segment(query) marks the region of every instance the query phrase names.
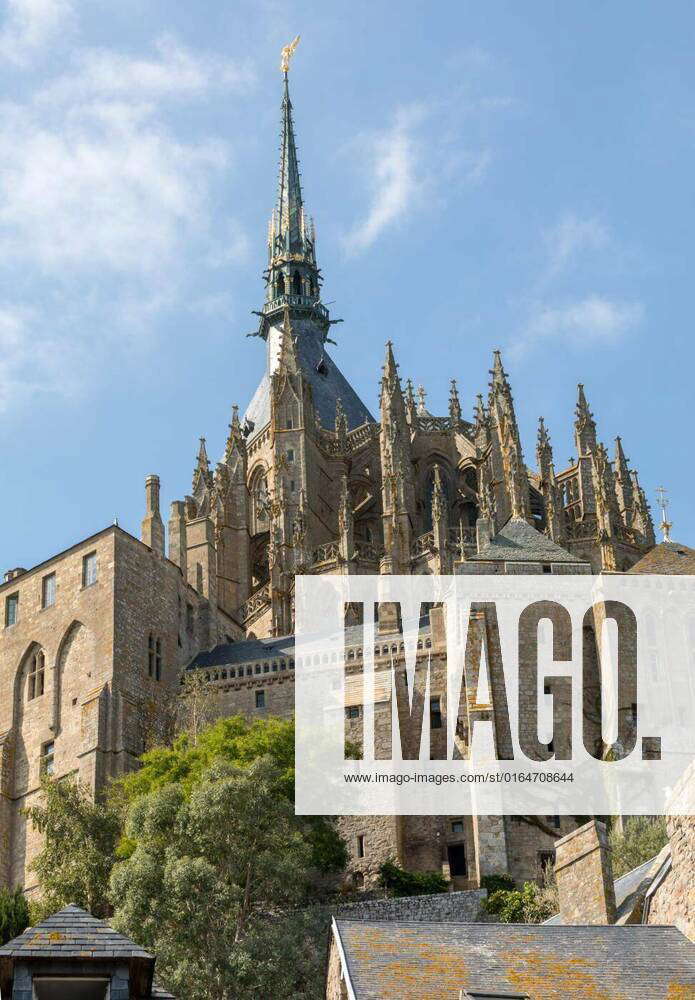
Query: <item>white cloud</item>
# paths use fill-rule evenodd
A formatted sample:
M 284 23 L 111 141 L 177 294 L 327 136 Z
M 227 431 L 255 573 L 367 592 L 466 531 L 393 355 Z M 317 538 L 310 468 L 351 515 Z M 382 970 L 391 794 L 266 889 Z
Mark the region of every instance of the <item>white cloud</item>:
M 0 30 L 0 59 L 4 59 L 18 66 L 25 66 L 35 54 L 46 46 L 59 35 L 63 35 L 72 21 L 73 7 L 71 0 L 6 0 L 7 14 Z
M 419 152 L 415 129 L 422 117 L 422 108 L 412 107 L 399 110 L 391 127 L 362 140 L 358 144 L 370 167 L 372 192 L 371 203 L 364 218 L 358 222 L 348 235 L 345 242 L 347 248 L 351 253 L 362 251 L 373 245 L 383 231 L 408 211 L 419 191 L 418 162 Z
M 50 82 L 38 95 L 39 100 L 50 102 L 97 100 L 107 98 L 126 99 L 140 103 L 171 98 L 195 97 L 206 93 L 215 88 L 237 91 L 248 88 L 255 78 L 249 62 L 240 63 L 222 59 L 211 53 L 194 53 L 167 34 L 155 42 L 155 56 L 135 57 L 107 49 L 85 49 L 77 52 L 73 60 L 74 69 Z
M 552 340 L 555 346 L 585 348 L 614 344 L 619 341 L 628 333 L 640 325 L 644 317 L 644 308 L 641 303 L 619 301 L 594 294 L 560 305 L 539 304 L 535 308 L 520 338 L 512 347 L 512 352 L 518 355 L 540 342 Z
M 184 237 L 186 227 L 195 226 L 206 214 L 206 197 L 209 173 L 227 163 L 223 145 L 213 140 L 186 144 L 172 135 L 150 114 L 122 104 L 109 103 L 73 107 L 64 118 L 46 121 L 26 107 L 5 108 L 0 123 L 0 232 L 3 236 L 0 263 L 25 258 L 46 274 L 70 276 L 75 270 L 132 272 L 159 269 Z
M 545 239 L 549 257 L 548 276 L 557 274 L 575 259 L 579 253 L 607 248 L 611 242 L 609 230 L 601 220 L 595 217 L 582 218 L 573 213 L 567 213 L 556 225 L 546 232 Z
M 165 39 L 146 57 L 130 57 L 114 51 L 82 49 L 73 58 L 74 69 L 50 83 L 23 102 L 0 105 L 0 287 L 13 290 L 14 301 L 0 301 L 0 406 L 6 410 L 26 396 L 26 387 L 65 394 L 79 393 L 91 380 L 87 376 L 122 351 L 138 354 L 152 349 L 159 319 L 174 307 L 191 299 L 192 289 L 188 287 L 191 256 L 208 268 L 226 263 L 218 245 L 220 228 L 230 235 L 237 259 L 244 254 L 245 236 L 234 218 L 225 223 L 214 218 L 213 185 L 231 160 L 227 144 L 214 135 L 183 134 L 168 112 L 172 106 L 223 86 L 229 91 L 249 86 L 248 70 Z

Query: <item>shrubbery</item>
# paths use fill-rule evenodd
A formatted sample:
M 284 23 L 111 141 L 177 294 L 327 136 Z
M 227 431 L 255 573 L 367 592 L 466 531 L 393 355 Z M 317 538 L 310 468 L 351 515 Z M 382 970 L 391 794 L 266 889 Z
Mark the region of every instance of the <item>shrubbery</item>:
M 439 893 L 448 891 L 448 883 L 446 879 L 440 872 L 410 872 L 390 861 L 384 863 L 379 870 L 379 884 L 391 895 L 395 897 L 404 897 Z

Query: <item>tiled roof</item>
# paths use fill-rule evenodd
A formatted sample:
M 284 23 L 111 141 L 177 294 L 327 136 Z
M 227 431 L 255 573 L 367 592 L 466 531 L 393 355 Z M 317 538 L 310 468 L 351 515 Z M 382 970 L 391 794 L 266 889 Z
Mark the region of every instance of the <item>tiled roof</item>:
M 652 549 L 628 571 L 632 573 L 678 575 L 686 575 L 695 574 L 695 550 L 679 543 L 673 542 L 662 542 Z
M 527 994 L 533 1000 L 587 1000 L 588 996 L 603 1000 L 671 1000 L 676 997 L 695 997 L 695 946 L 674 927 L 636 925 L 626 926 L 574 926 L 392 922 L 336 920 L 336 924 L 356 1000 L 459 1000 L 462 991 Z
M 477 555 L 472 556 L 471 560 L 485 560 L 504 561 L 581 563 L 586 561 L 572 554 L 554 542 L 523 519 L 512 518 L 505 525 Z
M 113 930 L 110 926 L 72 903 L 35 926 L 27 929 L 0 949 L 0 957 L 46 957 L 99 959 L 109 957 L 139 958 L 154 961 L 154 957 L 126 937 Z

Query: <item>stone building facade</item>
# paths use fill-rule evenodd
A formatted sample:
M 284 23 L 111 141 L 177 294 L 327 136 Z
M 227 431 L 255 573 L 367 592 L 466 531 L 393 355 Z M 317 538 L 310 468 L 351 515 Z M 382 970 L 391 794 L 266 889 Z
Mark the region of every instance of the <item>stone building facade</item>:
M 29 571 L 11 570 L 0 589 L 0 880 L 32 887 L 28 867 L 37 845 L 21 814 L 37 790 L 42 767 L 59 774 L 78 773 L 97 794 L 109 778 L 135 765 L 147 730 L 184 665 L 201 672 L 220 693 L 220 712 L 290 715 L 294 698 L 294 580 L 296 574 L 584 573 L 627 570 L 654 546 L 654 530 L 644 493 L 618 438 L 612 462 L 602 444 L 582 386 L 576 403 L 575 460 L 557 472 L 547 427 L 540 420 L 534 470 L 526 466 L 509 381 L 499 351 L 494 352 L 487 394 L 478 396 L 468 415 L 452 379 L 446 415 L 429 412 L 424 388 L 402 381 L 390 340 L 378 386 L 378 413 L 374 418 L 327 351 L 334 320 L 322 300 L 314 227 L 304 210 L 288 81 L 285 74 L 278 199 L 269 227 L 265 293 L 256 336 L 265 349 L 265 373 L 243 417 L 235 405 L 222 457 L 212 465 L 202 438 L 189 494 L 170 505 L 167 558 L 157 476 L 148 477 L 141 542 L 114 526 Z M 445 870 L 458 888 L 475 887 L 485 873 L 506 869 L 519 878 L 534 876 L 566 825 L 548 817 L 544 830 L 522 818 L 452 817 L 347 818 L 342 821 L 356 884 L 369 884 L 384 859 L 391 856 L 408 867 Z M 379 623 L 378 656 L 385 667 L 403 665 L 397 617 L 385 608 Z M 423 627 L 420 654 L 433 657 L 435 675 L 443 646 L 442 624 L 434 613 Z M 349 725 L 359 728 L 360 705 L 348 706 Z M 435 688 L 428 710 L 443 724 Z M 359 642 L 352 651 L 348 669 L 360 669 Z M 472 720 L 460 718 L 463 734 Z

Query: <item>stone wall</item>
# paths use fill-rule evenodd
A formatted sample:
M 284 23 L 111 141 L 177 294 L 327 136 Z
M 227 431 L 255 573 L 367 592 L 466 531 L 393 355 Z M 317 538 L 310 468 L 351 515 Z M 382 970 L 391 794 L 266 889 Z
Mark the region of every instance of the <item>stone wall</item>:
M 23 886 L 30 892 L 36 886 L 31 864 L 40 847 L 40 838 L 24 815 L 24 810 L 37 802 L 42 772 L 47 769 L 56 777 L 74 775 L 97 797 L 109 779 L 131 769 L 149 740 L 160 730 L 177 694 L 179 669 L 210 637 L 209 605 L 184 581 L 178 567 L 114 525 L 0 586 L 0 885 Z M 161 660 L 160 678 L 150 674 L 149 635 L 158 640 Z M 6 623 L 6 598 L 11 595 L 19 596 L 19 612 L 15 625 Z M 47 606 L 43 599 L 46 577 L 55 579 L 55 600 Z M 85 558 L 94 556 L 97 576 L 93 582 L 85 579 Z
M 489 919 L 483 908 L 483 904 L 487 896 L 487 890 L 483 889 L 452 892 L 382 900 L 366 900 L 340 906 L 335 913 L 338 918 L 358 920 L 415 921 L 430 922 L 480 922 Z
M 668 818 L 667 825 L 670 839 L 671 855 L 671 868 L 664 880 L 655 890 L 649 902 L 648 924 L 675 924 L 690 940 L 695 941 L 695 816 L 678 816 Z

